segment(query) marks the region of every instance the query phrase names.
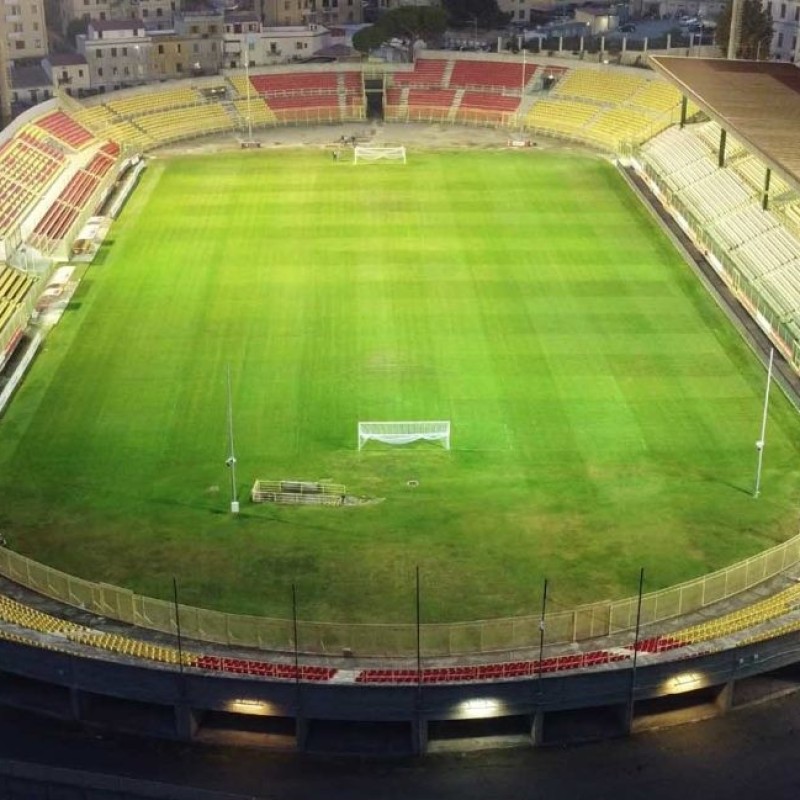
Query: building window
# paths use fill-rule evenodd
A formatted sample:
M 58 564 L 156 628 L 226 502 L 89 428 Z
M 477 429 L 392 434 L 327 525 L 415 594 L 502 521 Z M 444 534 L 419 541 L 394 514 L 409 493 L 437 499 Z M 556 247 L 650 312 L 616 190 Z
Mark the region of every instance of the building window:
M 78 76 L 79 78 L 83 78 L 84 76 L 83 70 L 79 68 L 78 72 Z
M 122 47 L 121 50 L 122 56 L 125 57 L 129 54 L 128 53 L 127 47 Z
M 177 62 L 176 65 L 176 72 L 181 73 L 183 70 L 182 64 L 181 62 Z
M 97 49 L 95 53 L 96 57 L 98 59 L 102 57 L 102 51 L 99 49 Z
M 193 53 L 198 53 L 199 51 L 199 47 L 198 43 L 193 43 L 192 48 Z
M 15 48 L 18 50 L 23 50 L 25 46 L 25 45 L 24 41 L 18 40 L 15 43 Z
M 156 16 L 158 17 L 162 17 L 163 15 L 163 9 L 159 7 L 159 8 L 156 9 Z
M 130 74 L 129 67 L 127 66 L 125 66 L 123 70 L 124 75 L 128 76 Z
M 777 46 L 779 49 L 783 47 L 784 37 L 783 31 L 778 33 L 777 42 Z
M 117 49 L 116 47 L 112 47 L 111 50 L 111 56 L 112 58 L 116 58 L 117 56 Z
M 97 71 L 99 77 L 103 77 L 103 68 L 101 67 L 99 67 Z
M 158 54 L 164 54 L 164 46 L 161 44 L 159 44 L 158 47 Z
M 181 44 L 179 42 L 177 45 L 177 53 L 181 53 L 182 52 L 181 48 Z
M 786 4 L 782 2 L 780 9 L 780 17 L 781 19 L 785 19 L 786 15 Z

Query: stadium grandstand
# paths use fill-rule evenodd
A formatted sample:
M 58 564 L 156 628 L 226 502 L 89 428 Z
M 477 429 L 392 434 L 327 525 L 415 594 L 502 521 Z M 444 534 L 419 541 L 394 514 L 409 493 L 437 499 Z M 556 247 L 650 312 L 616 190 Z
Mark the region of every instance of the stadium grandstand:
M 105 721 L 128 712 L 142 723 L 136 732 L 192 739 L 203 726 L 248 730 L 257 716 L 265 742 L 285 725 L 291 746 L 304 749 L 307 727 L 337 735 L 364 720 L 406 738 L 408 751 L 424 752 L 438 721 L 450 721 L 465 738 L 486 720 L 478 735 L 495 735 L 491 721 L 510 719 L 515 732 L 545 742 L 548 719 L 567 725 L 582 707 L 615 719 L 604 733 L 631 732 L 639 700 L 642 716 L 670 711 L 673 693 L 723 708 L 739 684 L 794 663 L 800 625 L 800 538 L 796 537 L 748 560 L 693 581 L 624 600 L 520 618 L 424 627 L 422 623 L 339 625 L 284 619 L 227 614 L 144 597 L 128 590 L 64 574 L 0 546 L 0 649 L 3 675 L 18 681 L 18 706 L 72 719 L 106 704 Z M 516 139 L 538 136 L 586 145 L 617 161 L 633 184 L 652 194 L 793 369 L 800 373 L 800 150 L 795 123 L 800 117 L 800 70 L 790 65 L 653 57 L 654 71 L 482 55 L 463 57 L 448 53 L 427 53 L 412 66 L 382 73 L 382 119 L 392 123 L 425 122 L 498 127 Z M 103 95 L 83 103 L 61 97 L 30 110 L 0 135 L 0 368 L 10 364 L 54 269 L 75 257 L 87 222 L 109 215 L 108 207 L 133 186 L 127 178 L 149 152 L 209 135 L 234 148 L 251 132 L 278 126 L 358 123 L 367 120 L 367 71 L 346 65 L 329 68 L 299 66 Z M 397 689 L 397 695 L 379 694 L 377 687 Z

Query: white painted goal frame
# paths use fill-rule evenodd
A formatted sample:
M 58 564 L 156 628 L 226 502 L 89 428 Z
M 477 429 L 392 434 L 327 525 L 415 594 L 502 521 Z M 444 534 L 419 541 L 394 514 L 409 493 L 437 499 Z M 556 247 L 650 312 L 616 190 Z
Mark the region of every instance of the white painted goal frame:
M 446 450 L 450 450 L 450 420 L 444 421 L 396 421 L 364 422 L 358 421 L 358 450 L 360 451 L 368 441 L 374 440 L 393 445 L 401 445 L 420 440 L 433 441 L 441 441 Z
M 365 163 L 374 163 L 378 161 L 383 160 L 406 163 L 406 148 L 403 146 L 375 146 L 357 145 L 354 149 L 354 164 Z

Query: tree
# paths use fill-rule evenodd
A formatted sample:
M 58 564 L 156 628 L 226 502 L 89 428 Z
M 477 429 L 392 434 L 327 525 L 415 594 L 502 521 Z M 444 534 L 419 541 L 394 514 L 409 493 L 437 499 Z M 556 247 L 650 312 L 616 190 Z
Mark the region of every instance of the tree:
M 441 37 L 446 29 L 447 22 L 445 13 L 442 9 L 430 6 L 404 6 L 385 12 L 372 27 L 359 30 L 353 37 L 353 46 L 365 54 L 387 41 L 396 38 L 406 42 L 409 49 L 409 60 L 413 60 L 414 42 L 421 39 L 427 42 L 434 41 Z
M 66 36 L 70 41 L 73 47 L 76 45 L 76 36 L 79 34 L 86 34 L 88 29 L 88 23 L 90 18 L 88 14 L 86 14 L 79 18 L 71 20 L 68 24 L 66 32 Z
M 512 15 L 501 11 L 496 0 L 442 0 L 442 4 L 447 13 L 449 23 L 456 27 L 463 27 L 476 21 L 478 25 L 485 28 L 502 27 L 508 24 Z
M 771 7 L 769 3 L 763 10 L 758 0 L 743 0 L 740 36 L 740 41 L 736 54 L 737 58 L 766 60 L 770 55 L 770 47 L 773 33 L 772 26 Z M 732 0 L 728 1 L 717 22 L 717 40 L 722 50 L 723 54 L 727 54 L 730 33 L 732 13 Z

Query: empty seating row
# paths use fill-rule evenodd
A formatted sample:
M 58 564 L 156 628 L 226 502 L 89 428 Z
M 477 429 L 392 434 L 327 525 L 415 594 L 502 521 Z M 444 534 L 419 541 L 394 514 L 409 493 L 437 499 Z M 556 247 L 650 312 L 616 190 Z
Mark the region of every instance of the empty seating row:
M 136 123 L 150 138 L 155 146 L 178 140 L 234 129 L 234 121 L 220 104 L 205 104 L 157 112 L 136 118 Z
M 392 79 L 395 86 L 402 86 L 433 87 L 443 86 L 445 74 L 450 62 L 445 59 L 429 59 L 421 58 L 416 61 L 412 72 L 398 72 L 394 74 Z
M 730 613 L 675 632 L 666 636 L 659 636 L 647 638 L 639 642 L 637 649 L 644 652 L 657 653 L 735 634 L 785 615 L 796 608 L 800 600 L 800 586 L 794 585 L 768 598 Z
M 498 91 L 512 91 L 517 94 L 521 94 L 529 82 L 534 76 L 537 70 L 537 65 L 532 63 L 523 64 L 506 62 L 456 60 L 453 67 L 449 81 L 447 85 L 452 88 L 477 89 L 484 89 Z
M 586 125 L 584 133 L 587 137 L 612 150 L 618 150 L 624 142 L 638 142 L 650 137 L 654 133 L 658 123 L 651 118 L 637 111 L 622 107 L 604 110 Z
M 751 195 L 729 171 L 724 169 L 718 169 L 705 177 L 688 185 L 681 195 L 682 199 L 692 206 L 697 214 L 710 221 L 729 213 L 751 201 Z
M 559 81 L 552 93 L 565 97 L 580 98 L 594 102 L 613 104 L 618 104 L 631 99 L 646 85 L 646 79 L 619 72 L 608 70 L 572 69 Z
M 79 150 L 95 140 L 93 134 L 65 113 L 61 111 L 56 111 L 34 121 L 34 125 L 48 132 L 59 141 L 67 145 L 74 150 Z
M 671 174 L 698 163 L 713 164 L 708 158 L 708 152 L 688 128 L 682 130 L 676 126 L 668 129 L 656 137 L 647 142 L 642 148 L 641 153 L 644 158 L 653 165 L 659 174 L 668 180 Z
M 656 80 L 648 80 L 643 86 L 630 97 L 628 102 L 631 107 L 650 112 L 657 116 L 661 116 L 680 106 L 681 96 L 677 89 L 668 83 Z
M 754 201 L 743 207 L 717 220 L 714 226 L 714 234 L 729 248 L 734 248 L 750 243 L 756 243 L 762 235 L 777 227 L 779 223 L 772 213 L 763 210 L 758 202 Z
M 276 116 L 262 99 L 254 96 L 249 99 L 239 99 L 233 101 L 234 107 L 246 125 L 248 118 L 252 125 L 261 126 L 274 125 L 276 121 Z
M 30 135 L 26 126 L 6 143 L 0 152 L 0 236 L 7 234 L 15 225 L 19 224 L 30 205 L 44 193 L 64 167 L 66 162 L 63 153 Z
M 754 190 L 760 192 L 764 189 L 766 170 L 766 165 L 756 156 L 749 155 L 735 161 L 732 165 L 738 174 L 745 179 Z M 773 197 L 779 196 L 791 191 L 791 187 L 773 171 L 770 175 L 769 195 Z
M 425 684 L 458 683 L 517 679 L 580 669 L 590 668 L 630 660 L 631 654 L 627 652 L 599 650 L 562 655 L 544 659 L 463 666 L 432 668 L 424 668 L 419 671 L 412 669 L 362 669 L 356 677 L 356 683 L 365 684 Z
M 0 267 L 0 300 L 11 303 L 17 304 L 23 300 L 33 283 L 33 279 L 25 274 L 11 267 Z
M 138 117 L 145 114 L 199 104 L 206 98 L 194 88 L 181 87 L 170 89 L 160 89 L 139 94 L 133 94 L 123 98 L 116 98 L 107 102 L 108 108 L 116 114 L 123 117 Z
M 35 227 L 34 234 L 56 241 L 66 237 L 76 219 L 92 197 L 102 178 L 114 165 L 119 149 L 115 143 L 108 143 L 96 153 L 86 167 L 75 174 Z
M 459 109 L 474 109 L 489 112 L 497 112 L 496 116 L 499 122 L 509 114 L 513 114 L 518 109 L 520 102 L 519 97 L 485 92 L 465 91 L 462 97 L 459 105 Z
M 597 106 L 583 102 L 552 98 L 537 102 L 531 107 L 526 118 L 526 127 L 544 132 L 574 134 L 581 130 L 594 118 L 601 112 Z
M 252 85 L 257 93 L 268 98 L 282 95 L 324 93 L 335 93 L 338 88 L 337 73 L 329 72 L 316 72 L 304 73 L 287 73 L 252 75 L 250 79 Z

